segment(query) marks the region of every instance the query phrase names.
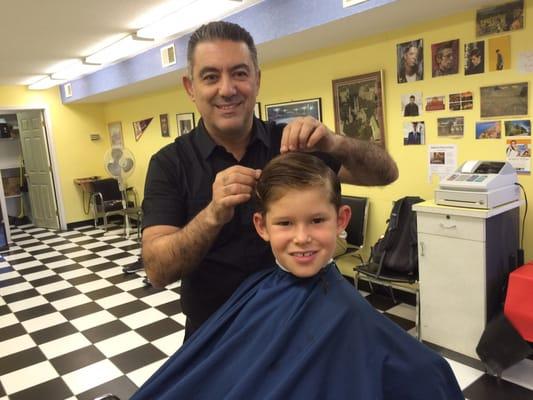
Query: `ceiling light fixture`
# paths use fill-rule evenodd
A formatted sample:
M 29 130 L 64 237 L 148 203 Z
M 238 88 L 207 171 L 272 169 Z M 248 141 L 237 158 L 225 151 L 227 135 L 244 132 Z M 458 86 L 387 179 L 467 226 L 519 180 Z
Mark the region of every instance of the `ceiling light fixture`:
M 131 34 L 118 41 L 100 50 L 85 58 L 85 63 L 92 64 L 107 64 L 138 53 L 152 46 L 153 39 L 147 38 L 141 38 L 134 34 Z
M 63 80 L 52 79 L 51 76 L 46 76 L 45 78 L 38 81 L 29 85 L 27 89 L 34 90 L 41 90 L 48 89 L 52 87 L 63 83 L 67 81 Z
M 198 26 L 209 21 L 221 19 L 238 10 L 243 8 L 244 2 L 240 1 L 224 0 L 218 0 L 215 2 L 211 0 L 197 0 L 191 3 L 175 12 L 137 31 L 137 35 L 144 38 L 159 39 L 186 33 Z M 254 4 L 254 1 L 249 2 Z
M 89 73 L 93 72 L 102 67 L 101 64 L 91 64 L 85 63 L 81 60 L 78 59 L 66 65 L 58 71 L 52 74 L 51 77 L 52 79 L 63 80 L 71 80 L 82 76 Z

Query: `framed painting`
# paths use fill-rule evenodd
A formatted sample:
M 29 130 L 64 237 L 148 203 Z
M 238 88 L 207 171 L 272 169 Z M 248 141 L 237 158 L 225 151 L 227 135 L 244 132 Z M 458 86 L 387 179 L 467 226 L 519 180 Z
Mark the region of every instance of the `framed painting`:
M 190 132 L 195 126 L 195 120 L 194 113 L 178 113 L 180 114 L 176 114 L 177 124 L 177 128 L 178 136 L 180 136 Z
M 334 113 L 335 117 L 335 127 L 336 133 L 347 136 L 365 140 L 373 141 L 385 147 L 384 107 L 383 80 L 383 71 L 379 71 L 371 73 L 345 78 L 333 80 Z
M 524 116 L 528 115 L 528 82 L 519 82 L 521 83 L 506 84 L 483 87 L 480 88 L 480 113 L 481 118 L 488 118 L 508 116 Z
M 322 122 L 321 98 L 313 98 L 315 99 L 310 99 L 270 104 L 265 106 L 266 116 L 267 120 L 271 121 L 275 121 L 279 123 L 288 123 L 293 119 L 299 117 L 311 116 Z
M 112 122 L 108 124 L 108 129 L 110 137 L 110 143 L 111 147 L 124 147 L 124 142 L 121 122 Z

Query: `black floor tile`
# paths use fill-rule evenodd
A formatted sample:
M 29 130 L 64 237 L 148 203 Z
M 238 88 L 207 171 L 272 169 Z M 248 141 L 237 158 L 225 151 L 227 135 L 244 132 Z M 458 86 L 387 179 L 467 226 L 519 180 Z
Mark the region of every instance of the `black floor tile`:
M 73 394 L 64 381 L 60 377 L 55 379 L 51 380 L 16 393 L 9 396 L 10 400 L 46 400 L 66 399 L 73 396 Z
M 17 352 L 2 358 L 0 358 L 0 376 L 38 363 L 46 360 L 46 358 L 42 351 L 37 347 L 33 347 L 28 349 Z
M 123 375 L 122 377 L 115 379 L 104 384 L 82 393 L 77 395 L 77 400 L 93 400 L 105 394 L 113 394 L 118 397 L 122 400 L 126 400 L 130 398 L 137 391 L 137 387 L 130 379 Z
M 135 370 L 159 360 L 167 358 L 167 356 L 153 345 L 149 343 L 144 345 L 110 358 L 111 361 L 125 374 Z
M 13 278 L 1 281 L 0 282 L 0 288 L 18 284 L 26 282 L 26 281 L 23 277 L 19 276 Z
M 46 285 L 57 282 L 63 281 L 63 279 L 58 275 L 54 275 L 31 281 L 31 284 L 35 287 L 43 286 Z
M 88 261 L 99 257 L 98 255 L 91 253 L 92 254 L 88 254 L 77 257 L 73 257 L 72 259 L 79 263 L 84 261 Z
M 415 327 L 416 325 L 414 321 L 408 320 L 392 314 L 384 313 L 383 314 L 405 330 L 407 331 Z
M 164 304 L 162 304 L 156 307 L 154 307 L 168 316 L 170 316 L 178 314 L 182 312 L 180 300 L 175 300 Z
M 43 271 L 47 271 L 49 269 L 44 265 L 39 265 L 32 267 L 18 270 L 17 272 L 23 276 Z
M 50 264 L 59 261 L 66 260 L 67 258 L 66 256 L 62 255 L 58 255 L 50 257 L 44 259 L 40 259 L 40 261 L 44 264 Z
M 134 313 L 150 308 L 150 306 L 143 302 L 139 300 L 135 300 L 118 306 L 113 307 L 107 310 L 109 312 L 117 318 L 121 318 Z
M 101 279 L 102 278 L 97 275 L 93 274 L 88 274 L 69 279 L 67 279 L 68 282 L 74 286 L 80 285 Z
M 102 360 L 106 358 L 96 347 L 91 345 L 75 351 L 71 352 L 50 360 L 51 363 L 61 376 L 68 373 L 82 368 Z
M 79 269 L 85 268 L 82 265 L 78 264 L 73 261 L 73 263 L 71 264 L 56 268 L 54 270 L 57 274 L 61 274 Z
M 65 322 L 47 328 L 32 332 L 29 334 L 32 338 L 36 344 L 40 345 L 44 343 L 64 337 L 79 332 L 70 322 Z
M 46 294 L 42 295 L 50 302 L 53 302 L 59 300 L 70 297 L 75 296 L 81 293 L 79 290 L 73 287 L 69 287 L 71 288 L 67 288 Z
M 93 300 L 97 300 L 106 297 L 111 296 L 115 294 L 123 293 L 124 292 L 115 286 L 109 286 L 104 288 L 96 290 L 86 293 L 87 296 Z
M 468 400 L 533 400 L 533 392 L 522 387 L 507 381 L 499 379 L 489 375 L 485 374 L 464 390 L 463 393 Z
M 41 305 L 20 311 L 14 313 L 17 318 L 21 322 L 48 314 L 53 313 L 57 311 L 50 303 L 46 303 Z
M 22 300 L 28 299 L 32 297 L 39 296 L 40 294 L 38 291 L 32 288 L 33 289 L 29 289 L 18 292 L 3 296 L 3 300 L 7 303 L 13 303 Z
M 123 333 L 127 332 L 131 330 L 126 324 L 119 320 L 115 320 L 102 325 L 97 326 L 89 329 L 82 332 L 85 337 L 93 343 L 96 343 L 112 337 L 117 336 Z
M 168 335 L 178 332 L 185 328 L 175 321 L 170 318 L 167 318 L 141 327 L 135 331 L 147 340 L 151 342 Z
M 101 306 L 93 302 L 89 302 L 84 304 L 80 305 L 60 311 L 63 316 L 69 320 L 71 320 L 95 313 L 104 310 Z
M 0 328 L 0 341 L 4 341 L 21 335 L 26 334 L 26 330 L 24 329 L 23 325 L 19 323 L 15 323 L 15 324 Z

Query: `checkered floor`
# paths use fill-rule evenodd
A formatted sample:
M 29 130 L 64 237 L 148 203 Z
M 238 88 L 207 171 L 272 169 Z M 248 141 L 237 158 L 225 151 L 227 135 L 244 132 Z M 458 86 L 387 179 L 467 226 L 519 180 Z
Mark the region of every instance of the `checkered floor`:
M 30 226 L 12 228 L 14 244 L 9 251 L 0 255 L 0 400 L 73 399 L 91 399 L 110 392 L 125 400 L 182 344 L 185 319 L 180 307 L 180 283 L 163 290 L 158 290 L 143 284 L 143 274 L 124 275 L 121 267 L 137 260 L 139 246 L 134 240 L 121 237 L 121 230 L 104 232 L 89 226 L 60 233 Z M 466 397 L 471 400 L 533 399 L 533 360 L 527 359 L 504 372 L 504 380 L 499 381 L 472 366 L 448 358 Z M 405 303 L 395 305 L 385 296 L 363 293 L 373 305 L 408 331 L 414 332 L 414 307 Z

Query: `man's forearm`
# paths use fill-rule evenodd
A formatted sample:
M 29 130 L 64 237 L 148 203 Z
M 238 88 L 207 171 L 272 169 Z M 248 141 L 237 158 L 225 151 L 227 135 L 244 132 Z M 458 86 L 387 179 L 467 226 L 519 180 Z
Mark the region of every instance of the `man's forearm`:
M 156 231 L 153 235 L 147 231 L 143 238 L 142 257 L 149 280 L 155 287 L 163 287 L 179 279 L 197 267 L 217 237 L 223 225 L 214 224 L 205 208 L 182 229 L 160 234 Z M 159 226 L 146 229 L 159 229 Z
M 350 138 L 337 136 L 336 143 L 331 153 L 341 161 L 342 165 L 340 173 L 341 181 L 352 184 L 368 186 L 381 185 L 385 185 L 394 182 L 398 177 L 398 171 L 396 163 L 392 158 L 382 147 L 371 142 Z

